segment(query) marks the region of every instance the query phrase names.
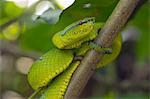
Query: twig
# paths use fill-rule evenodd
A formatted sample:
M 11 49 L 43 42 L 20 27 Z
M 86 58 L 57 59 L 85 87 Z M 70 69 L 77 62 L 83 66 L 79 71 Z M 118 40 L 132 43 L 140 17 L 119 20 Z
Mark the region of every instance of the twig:
M 29 99 L 35 99 L 35 96 L 39 94 L 43 89 L 44 88 L 39 88 L 39 89 L 35 91 L 32 95 L 27 98 Z
M 133 90 L 137 89 L 144 90 L 148 90 L 150 87 L 149 81 L 147 80 L 142 79 L 144 80 L 139 79 L 141 80 L 138 79 L 138 80 L 127 79 L 120 82 L 117 82 L 106 78 L 105 80 L 102 76 L 103 75 L 96 74 L 92 76 L 92 80 L 93 79 L 101 85 L 105 86 L 106 89 L 111 88 L 109 89 L 114 88 L 116 88 L 116 90 L 122 89 L 129 90 Z
M 139 0 L 120 0 L 113 12 L 111 16 L 110 16 L 106 22 L 106 23 L 100 32 L 101 36 L 100 34 L 95 41 L 98 45 L 100 45 L 104 47 L 109 47 L 112 43 L 112 42 L 118 34 L 122 28 L 126 23 L 128 20 L 128 19 L 136 6 Z M 71 99 L 75 98 L 76 99 L 80 94 L 87 83 L 89 79 L 95 70 L 96 68 L 96 64 L 101 60 L 103 56 L 102 54 L 98 54 L 96 51 L 92 50 L 91 50 L 83 60 L 80 65 L 75 72 L 68 87 L 67 91 L 65 95 L 65 99 Z
M 18 21 L 21 21 L 23 18 L 23 21 L 25 17 L 30 16 L 34 13 L 34 10 L 36 6 L 39 2 L 40 2 L 42 1 L 38 1 L 30 7 L 25 9 L 23 13 L 19 16 L 16 17 L 1 25 L 0 26 L 0 30 L 4 30 L 6 28 L 10 25 Z M 1 14 L 1 13 L 0 12 L 0 14 Z
M 1 54 L 5 53 L 15 55 L 13 56 L 21 57 L 25 56 L 23 57 L 29 57 L 34 59 L 38 59 L 36 58 L 40 56 L 36 53 L 30 52 L 26 52 L 24 51 L 15 44 L 12 43 L 4 40 L 0 40 L 0 48 Z

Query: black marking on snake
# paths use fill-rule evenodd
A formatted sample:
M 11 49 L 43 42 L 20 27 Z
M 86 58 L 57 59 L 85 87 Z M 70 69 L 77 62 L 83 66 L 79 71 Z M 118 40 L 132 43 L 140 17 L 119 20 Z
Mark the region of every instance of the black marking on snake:
M 71 30 L 80 25 L 87 24 L 85 23 L 91 22 L 95 23 L 95 19 L 93 18 L 86 18 L 86 19 L 78 21 L 77 22 L 72 24 L 68 26 L 69 27 L 63 30 L 65 31 L 62 31 L 61 36 L 64 36 L 66 33 L 67 32 Z

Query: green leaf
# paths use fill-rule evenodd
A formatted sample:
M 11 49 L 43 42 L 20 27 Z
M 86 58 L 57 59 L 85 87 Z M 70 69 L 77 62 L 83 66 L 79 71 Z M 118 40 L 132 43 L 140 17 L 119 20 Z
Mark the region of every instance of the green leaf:
M 45 52 L 49 50 L 53 45 L 51 41 L 51 38 L 54 32 L 51 33 L 51 26 L 50 26 L 47 24 L 40 24 L 38 25 L 33 27 L 27 30 L 23 33 L 21 38 L 20 39 L 20 43 L 23 48 L 29 50 L 35 50 L 41 52 Z
M 86 17 L 90 17 L 92 16 L 96 17 L 97 21 L 105 21 L 112 11 L 116 4 L 118 0 L 106 0 L 105 2 L 105 6 L 103 5 L 104 1 L 102 0 L 93 0 L 92 2 L 88 0 L 77 0 L 74 4 L 63 12 L 58 23 L 54 25 L 42 24 L 40 24 L 36 26 L 28 28 L 27 29 L 23 34 L 20 40 L 21 44 L 20 42 L 21 45 L 24 49 L 33 50 L 41 52 L 45 52 L 54 47 L 52 42 L 51 39 L 53 35 L 53 34 L 57 33 L 57 32 L 62 30 L 67 26 L 72 23 L 78 20 L 82 19 Z M 84 4 L 88 4 L 86 3 L 91 3 L 91 7 L 89 8 L 84 8 Z M 30 24 L 30 26 L 34 25 L 35 24 Z M 96 3 L 101 2 L 98 4 Z

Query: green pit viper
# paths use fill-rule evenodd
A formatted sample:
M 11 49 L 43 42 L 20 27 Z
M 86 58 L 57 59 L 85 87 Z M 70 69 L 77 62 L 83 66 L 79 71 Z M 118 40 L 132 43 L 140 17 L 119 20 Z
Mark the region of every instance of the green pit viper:
M 103 23 L 98 23 L 94 21 L 96 20 L 92 17 L 93 18 L 86 18 L 82 20 L 80 20 L 68 26 L 63 30 L 55 34 L 52 39 L 53 43 L 57 47 L 50 50 L 49 51 L 34 62 L 29 71 L 27 77 L 28 77 L 28 81 L 31 86 L 35 91 L 36 92 L 40 91 L 39 94 L 40 92 L 39 98 L 42 99 L 63 99 L 69 83 L 74 72 L 79 65 L 80 64 L 80 60 L 75 60 L 75 57 L 80 56 L 84 56 L 90 48 L 98 49 L 99 52 L 104 52 L 104 56 L 100 63 L 97 64 L 97 68 L 99 68 L 113 61 L 118 55 L 120 51 L 121 47 L 122 40 L 121 39 L 121 34 L 119 34 L 113 42 L 111 48 L 103 48 L 96 46 L 96 44 L 92 43 L 91 42 L 98 36 L 99 30 L 103 27 Z M 105 52 L 110 52 L 110 50 L 108 49 L 111 49 L 112 53 L 110 54 L 105 54 Z

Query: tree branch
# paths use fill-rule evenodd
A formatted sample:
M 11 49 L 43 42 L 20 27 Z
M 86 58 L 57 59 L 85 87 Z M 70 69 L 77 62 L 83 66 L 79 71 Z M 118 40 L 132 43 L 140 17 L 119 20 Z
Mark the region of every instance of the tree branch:
M 117 90 L 123 89 L 124 91 L 124 89 L 127 90 L 135 90 L 136 89 L 138 91 L 137 89 L 142 90 L 149 90 L 150 86 L 149 81 L 147 80 L 141 79 L 143 80 L 139 79 L 135 79 L 137 80 L 131 79 L 127 79 L 120 82 L 115 83 L 117 82 L 106 78 L 104 80 L 102 76 L 103 75 L 96 74 L 92 76 L 92 80 L 93 79 L 98 83 L 103 86 L 107 89 L 114 89 L 115 88 Z
M 11 54 L 17 57 L 29 57 L 35 59 L 36 59 L 40 56 L 35 52 L 27 52 L 23 51 L 20 47 L 19 49 L 19 46 L 15 45 L 17 44 L 11 43 L 9 42 L 4 40 L 0 40 L 0 48 L 1 54 L 8 53 L 6 54 Z
M 103 47 L 109 47 L 122 28 L 126 23 L 128 20 L 128 19 L 135 8 L 139 0 L 120 0 L 113 12 L 111 16 L 110 16 L 106 22 L 106 23 L 102 29 L 101 28 L 100 34 L 94 42 L 99 45 L 101 45 Z M 71 99 L 75 98 L 76 99 L 80 94 L 87 83 L 87 82 L 92 75 L 96 68 L 96 64 L 102 59 L 103 55 L 104 54 L 98 54 L 95 50 L 91 50 L 91 51 L 87 53 L 87 54 L 73 75 L 73 76 L 67 90 L 65 95 L 65 99 Z

